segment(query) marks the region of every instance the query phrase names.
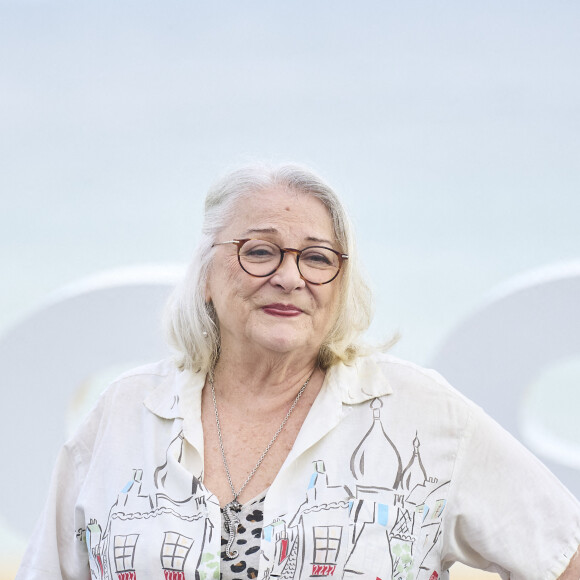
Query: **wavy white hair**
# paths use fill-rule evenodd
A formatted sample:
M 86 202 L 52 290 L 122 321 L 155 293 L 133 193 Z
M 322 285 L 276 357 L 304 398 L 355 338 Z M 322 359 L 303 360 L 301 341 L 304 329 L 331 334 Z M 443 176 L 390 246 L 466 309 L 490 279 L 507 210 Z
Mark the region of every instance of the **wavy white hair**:
M 372 306 L 371 292 L 361 273 L 357 258 L 354 237 L 348 216 L 336 193 L 323 180 L 307 167 L 293 164 L 271 165 L 261 163 L 243 166 L 225 175 L 210 188 L 205 201 L 205 213 L 201 238 L 183 281 L 175 290 L 168 301 L 165 314 L 165 326 L 170 344 L 176 349 L 178 366 L 196 372 L 208 373 L 219 359 L 220 341 L 219 322 L 212 304 L 205 301 L 206 282 L 214 253 L 212 246 L 218 239 L 219 233 L 231 220 L 238 202 L 253 192 L 282 187 L 294 192 L 311 196 L 320 200 L 327 208 L 332 220 L 336 240 L 340 251 L 349 254 L 349 259 L 343 264 L 342 273 L 335 283 L 340 284 L 340 298 L 335 322 L 320 348 L 318 359 L 319 367 L 326 369 L 339 362 L 350 363 L 360 354 L 366 350 L 360 342 L 362 333 L 367 330 L 371 320 Z

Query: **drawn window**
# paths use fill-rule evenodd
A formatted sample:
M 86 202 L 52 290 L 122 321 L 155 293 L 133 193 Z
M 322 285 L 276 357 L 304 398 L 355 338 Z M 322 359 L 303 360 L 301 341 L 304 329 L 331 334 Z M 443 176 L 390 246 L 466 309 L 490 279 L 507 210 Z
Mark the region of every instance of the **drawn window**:
M 164 542 L 163 542 L 161 558 L 163 569 L 170 570 L 183 571 L 184 567 L 185 561 L 193 544 L 193 539 L 187 537 L 181 534 L 174 532 L 165 532 Z
M 340 543 L 342 534 L 342 526 L 316 526 L 313 528 L 314 538 L 314 560 L 313 564 L 336 564 L 340 547 Z
M 136 545 L 139 535 L 137 534 L 122 536 L 124 535 L 118 535 L 114 537 L 114 556 L 116 571 L 117 573 L 130 571 L 134 570 L 134 558 Z

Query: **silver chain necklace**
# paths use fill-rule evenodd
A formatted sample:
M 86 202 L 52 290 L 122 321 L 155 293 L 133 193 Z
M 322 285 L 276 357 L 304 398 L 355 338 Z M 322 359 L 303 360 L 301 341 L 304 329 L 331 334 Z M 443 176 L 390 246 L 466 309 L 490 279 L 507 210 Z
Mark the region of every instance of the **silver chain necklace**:
M 219 442 L 222 458 L 228 482 L 233 495 L 232 501 L 225 505 L 223 509 L 224 515 L 224 522 L 225 528 L 229 535 L 229 539 L 225 551 L 228 558 L 236 558 L 239 553 L 235 550 L 231 550 L 237 534 L 238 528 L 241 522 L 237 514 L 241 510 L 241 505 L 237 499 L 259 468 L 267 454 L 282 431 L 297 404 L 311 379 L 314 373 L 314 369 L 301 388 L 276 432 L 262 453 L 256 464 L 248 475 L 245 481 L 236 493 L 228 465 L 224 448 L 219 417 L 214 384 L 213 371 L 209 376 L 209 381 L 211 388 L 214 409 Z

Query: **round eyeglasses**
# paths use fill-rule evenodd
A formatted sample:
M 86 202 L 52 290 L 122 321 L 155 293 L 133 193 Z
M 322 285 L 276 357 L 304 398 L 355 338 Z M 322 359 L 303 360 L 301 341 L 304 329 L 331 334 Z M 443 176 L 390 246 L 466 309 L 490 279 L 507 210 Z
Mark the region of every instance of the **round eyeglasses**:
M 274 273 L 282 264 L 285 254 L 295 254 L 297 267 L 301 278 L 307 282 L 316 285 L 322 285 L 333 281 L 339 274 L 343 260 L 348 259 L 348 255 L 323 246 L 310 246 L 300 250 L 292 248 L 283 248 L 271 242 L 255 239 L 240 239 L 216 243 L 211 246 L 233 244 L 237 246 L 238 261 L 243 270 L 250 275 L 256 277 L 267 277 Z

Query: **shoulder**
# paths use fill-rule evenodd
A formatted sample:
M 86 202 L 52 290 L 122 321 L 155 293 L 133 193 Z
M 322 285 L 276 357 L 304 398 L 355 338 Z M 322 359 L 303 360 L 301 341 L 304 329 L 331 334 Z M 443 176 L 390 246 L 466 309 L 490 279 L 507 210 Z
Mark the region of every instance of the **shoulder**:
M 176 376 L 180 374 L 172 359 L 167 358 L 158 362 L 137 367 L 123 373 L 105 388 L 92 408 L 85 417 L 75 435 L 69 440 L 68 444 L 91 448 L 104 431 L 117 424 L 124 425 L 126 430 L 131 424 L 135 425 L 141 422 L 140 417 L 147 413 L 145 403 L 152 393 L 163 391 L 170 392 Z
M 153 388 L 161 381 L 165 380 L 178 372 L 174 362 L 170 357 L 156 362 L 147 364 L 133 368 L 123 373 L 116 378 L 107 390 L 117 390 L 137 387 L 142 389 Z
M 136 367 L 121 374 L 105 388 L 100 397 L 99 403 L 104 407 L 117 406 L 121 404 L 132 404 L 142 405 L 147 396 L 164 384 L 171 385 L 179 373 L 174 362 L 170 357 L 156 362 Z
M 416 397 L 420 400 L 424 397 L 436 397 L 449 402 L 454 402 L 458 405 L 470 407 L 475 405 L 447 382 L 445 378 L 436 371 L 386 353 L 375 353 L 371 355 L 359 357 L 352 366 L 338 365 L 333 370 L 333 379 L 349 389 L 351 398 L 365 400 L 371 397 L 393 395 L 397 398 Z

